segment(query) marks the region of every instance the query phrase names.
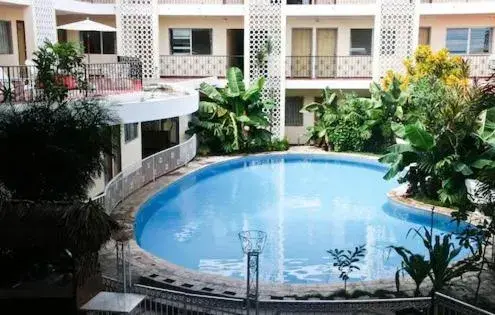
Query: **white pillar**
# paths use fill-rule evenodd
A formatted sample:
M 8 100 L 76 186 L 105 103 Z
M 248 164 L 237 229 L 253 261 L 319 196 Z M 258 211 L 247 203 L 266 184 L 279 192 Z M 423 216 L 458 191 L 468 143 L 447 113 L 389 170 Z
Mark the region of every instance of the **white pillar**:
M 405 58 L 413 54 L 418 44 L 419 20 L 419 0 L 377 0 L 377 11 L 375 16 L 373 60 L 373 77 L 376 81 L 385 74 L 387 70 L 392 70 L 398 72 L 404 72 L 404 67 L 403 62 Z
M 284 136 L 285 72 L 285 33 L 286 27 L 285 0 L 248 0 L 246 5 L 248 13 L 245 16 L 245 50 L 246 48 L 245 76 L 249 82 L 263 75 L 266 79 L 263 95 L 264 99 L 272 99 L 275 103 L 275 107 L 272 111 L 272 131 L 275 136 L 281 138 Z M 271 48 L 270 54 L 266 55 L 264 60 L 258 60 L 259 52 L 265 50 L 268 44 Z
M 54 5 L 55 0 L 32 0 L 31 10 L 26 11 L 28 24 L 32 23 L 33 32 L 34 40 L 34 51 L 39 47 L 44 45 L 45 41 L 56 42 L 57 40 L 56 17 Z
M 159 79 L 159 33 L 158 4 L 157 0 L 143 0 L 139 1 L 131 0 L 117 0 L 117 46 L 118 56 L 136 57 L 141 60 L 143 68 L 143 78 L 148 81 Z

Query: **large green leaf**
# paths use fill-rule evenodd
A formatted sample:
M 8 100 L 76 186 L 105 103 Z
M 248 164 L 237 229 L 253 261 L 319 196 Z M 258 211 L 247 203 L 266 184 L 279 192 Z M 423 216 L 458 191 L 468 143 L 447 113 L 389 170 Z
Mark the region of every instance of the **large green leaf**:
M 389 153 L 379 159 L 380 162 L 390 164 L 390 168 L 383 178 L 387 180 L 394 178 L 402 169 L 402 164 L 403 158 L 402 154 L 396 153 Z
M 429 151 L 431 149 L 435 146 L 435 141 L 433 136 L 424 129 L 421 124 L 418 123 L 414 124 L 410 124 L 405 126 L 405 132 L 404 136 L 411 144 L 413 146 L 418 149 L 425 151 Z
M 227 80 L 228 82 L 226 91 L 228 95 L 232 97 L 236 97 L 239 96 L 245 92 L 245 86 L 243 81 L 243 77 L 242 73 L 240 69 L 236 67 L 232 67 L 228 69 L 227 74 Z
M 322 105 L 318 103 L 311 103 L 306 105 L 299 111 L 302 112 L 314 112 L 318 111 L 322 109 Z
M 261 78 L 256 79 L 249 87 L 242 96 L 242 99 L 245 101 L 252 99 L 258 98 L 263 88 L 265 82 L 265 78 L 263 77 L 259 77 Z
M 458 162 L 454 164 L 454 170 L 459 173 L 464 174 L 462 175 L 468 176 L 473 174 L 473 172 L 469 166 L 461 162 Z
M 200 92 L 206 96 L 210 99 L 217 102 L 223 105 L 226 101 L 222 94 L 213 86 L 207 83 L 203 82 L 200 86 Z
M 391 121 L 391 128 L 395 135 L 400 138 L 404 138 L 405 136 L 405 129 L 404 125 L 396 122 Z
M 472 168 L 474 168 L 478 169 L 482 169 L 486 167 L 490 167 L 491 168 L 495 166 L 495 162 L 491 160 L 487 159 L 479 159 L 470 164 Z

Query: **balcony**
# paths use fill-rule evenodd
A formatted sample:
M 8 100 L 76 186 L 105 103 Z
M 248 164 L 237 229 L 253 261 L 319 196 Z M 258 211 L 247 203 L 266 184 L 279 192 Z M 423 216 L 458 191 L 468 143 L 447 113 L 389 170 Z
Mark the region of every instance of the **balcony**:
M 77 0 L 77 1 L 89 3 L 96 4 L 115 4 L 116 2 L 116 0 Z
M 493 72 L 489 67 L 489 55 L 484 54 L 482 55 L 476 55 L 462 55 L 462 58 L 469 64 L 470 68 L 470 76 L 473 78 L 487 78 L 491 76 Z
M 377 0 L 287 0 L 287 4 L 290 5 L 346 5 L 367 4 L 375 4 Z
M 292 79 L 368 79 L 372 77 L 372 56 L 288 56 L 286 59 L 286 77 Z
M 208 55 L 162 55 L 160 58 L 160 76 L 165 77 L 224 77 L 228 68 L 232 66 L 235 66 L 243 69 L 244 63 L 244 56 L 230 56 Z
M 81 72 L 83 75 L 82 81 L 87 82 L 87 87 L 80 86 L 78 80 L 72 76 L 60 76 L 60 80 L 68 89 L 68 97 L 73 99 L 89 96 L 97 97 L 118 94 L 134 92 L 142 90 L 142 85 L 141 64 L 137 61 L 132 61 L 128 60 L 117 63 L 95 64 L 85 65 Z M 43 94 L 43 82 L 39 81 L 36 66 L 0 66 L 0 103 L 10 100 L 16 103 L 30 102 L 38 100 Z

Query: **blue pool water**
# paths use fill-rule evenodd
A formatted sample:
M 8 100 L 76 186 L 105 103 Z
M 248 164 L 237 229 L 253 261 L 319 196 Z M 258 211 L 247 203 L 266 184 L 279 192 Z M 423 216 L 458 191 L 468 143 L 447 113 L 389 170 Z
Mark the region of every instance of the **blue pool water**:
M 283 154 L 241 158 L 210 166 L 186 176 L 157 194 L 142 206 L 136 219 L 136 237 L 139 245 L 144 249 L 175 264 L 205 272 L 234 277 L 244 277 L 244 262 L 239 240 L 237 235 L 239 231 L 254 229 L 267 231 L 267 242 L 261 257 L 260 276 L 265 280 L 277 282 L 306 283 L 330 283 L 339 281 L 338 274 L 331 266 L 327 250 L 337 248 L 352 248 L 364 243 L 368 252 L 360 264 L 361 270 L 351 274 L 352 280 L 372 280 L 392 277 L 400 264 L 400 258 L 386 248 L 391 245 L 403 245 L 414 252 L 423 253 L 421 241 L 411 236 L 406 237 L 408 230 L 430 224 L 431 217 L 429 213 L 393 205 L 387 202 L 386 193 L 397 186 L 396 182 L 381 179 L 387 169 L 377 162 L 354 158 L 333 157 L 317 155 Z M 459 227 L 447 217 L 435 214 L 434 221 L 435 233 L 454 231 Z

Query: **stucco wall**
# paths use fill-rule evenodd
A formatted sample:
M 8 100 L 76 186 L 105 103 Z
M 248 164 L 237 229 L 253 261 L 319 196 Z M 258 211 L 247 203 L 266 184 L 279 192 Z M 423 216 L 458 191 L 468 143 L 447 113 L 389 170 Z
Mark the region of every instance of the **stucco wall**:
M 431 27 L 430 36 L 430 44 L 433 49 L 437 50 L 445 47 L 446 43 L 446 36 L 447 28 L 472 27 L 495 27 L 495 20 L 493 15 L 464 15 L 460 16 L 425 16 L 420 18 L 420 25 L 423 27 Z M 492 36 L 492 48 L 494 43 L 495 36 Z
M 240 17 L 206 17 L 202 16 L 198 17 L 175 17 L 167 16 L 169 17 L 160 16 L 159 21 L 159 25 L 160 29 L 159 34 L 159 47 L 160 55 L 170 55 L 170 49 L 169 28 L 212 28 L 212 55 L 227 55 L 227 29 L 243 29 L 243 19 Z
M 117 62 L 117 54 L 90 54 L 90 63 L 110 63 Z M 80 21 L 86 19 L 87 16 L 77 15 L 57 15 L 57 25 L 61 25 Z M 115 16 L 92 16 L 89 18 L 93 21 L 107 25 L 112 27 L 116 27 L 116 20 Z M 67 31 L 67 40 L 74 42 L 80 42 L 80 31 Z M 117 48 L 117 44 L 115 47 Z
M 374 24 L 374 20 L 373 17 L 321 17 L 317 18 L 311 17 L 287 17 L 286 40 L 286 55 L 290 57 L 292 49 L 292 28 L 309 28 L 313 29 L 313 40 L 316 40 L 316 29 L 321 28 L 332 28 L 337 29 L 337 56 L 346 56 L 350 55 L 350 30 L 354 28 L 373 28 Z
M 121 165 L 123 171 L 128 167 L 142 160 L 142 150 L 141 127 L 141 123 L 138 123 L 138 137 L 128 142 L 125 142 L 125 136 L 124 125 L 121 125 Z
M 32 36 L 32 32 L 28 31 L 28 29 L 32 29 L 32 23 L 29 23 L 29 12 L 30 10 L 26 7 L 16 6 L 0 5 L 0 20 L 6 20 L 11 22 L 12 42 L 13 54 L 0 54 L 0 65 L 19 65 L 17 33 L 16 21 L 25 21 L 26 37 L 26 42 L 27 58 L 30 58 L 33 49 L 32 45 L 34 41 L 28 37 Z

